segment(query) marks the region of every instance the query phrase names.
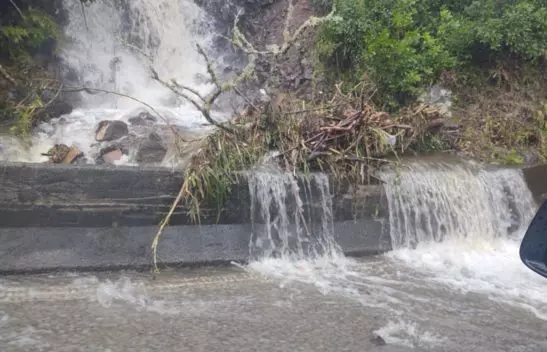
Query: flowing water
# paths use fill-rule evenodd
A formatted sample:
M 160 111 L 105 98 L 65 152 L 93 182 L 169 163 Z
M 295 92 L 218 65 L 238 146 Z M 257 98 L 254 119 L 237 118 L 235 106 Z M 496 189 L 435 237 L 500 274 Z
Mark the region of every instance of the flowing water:
M 335 240 L 330 192 L 326 176 L 318 174 L 301 179 L 271 170 L 253 170 L 249 175 L 253 229 L 249 250 L 252 260 L 246 267 L 167 272 L 156 280 L 139 273 L 71 274 L 3 278 L 0 282 L 0 345 L 3 351 L 284 351 L 547 351 L 547 281 L 524 267 L 518 256 L 519 241 L 536 208 L 519 169 L 488 170 L 473 163 L 447 164 L 415 163 L 399 172 L 385 174 L 393 252 L 361 260 L 345 258 Z M 201 80 L 206 70 L 194 48 L 197 41 L 207 47 L 212 34 L 207 15 L 190 0 L 139 0 L 115 2 L 98 0 L 85 10 L 85 20 L 78 2 L 66 0 L 70 21 L 65 31 L 69 39 L 61 52 L 73 84 L 125 93 L 154 106 L 169 122 L 199 130 L 203 120 L 197 112 L 150 79 L 150 66 L 166 79 L 173 78 L 206 94 L 212 87 Z M 23 161 L 43 161 L 39 154 L 55 143 L 75 144 L 91 156 L 101 147 L 93 144 L 93 132 L 98 121 L 106 119 L 128 120 L 143 104 L 110 94 L 82 95 L 82 101 L 73 113 L 40 126 L 29 149 L 13 141 L 1 140 L 0 159 Z M 370 341 L 377 334 L 388 344 L 382 347 Z
M 341 255 L 342 251 L 334 239 L 333 227 L 332 204 L 327 176 L 323 174 L 314 174 L 297 178 L 290 174 L 271 169 L 270 170 L 250 172 L 248 177 L 251 200 L 251 218 L 253 225 L 253 232 L 250 245 L 250 256 L 255 261 L 266 260 L 272 258 L 290 261 L 305 260 L 313 260 L 324 257 L 333 258 Z M 311 198 L 312 194 L 317 194 L 319 207 L 310 206 L 314 203 Z
M 53 144 L 60 143 L 76 146 L 88 156 L 91 163 L 103 145 L 94 141 L 96 127 L 101 120 L 118 120 L 125 121 L 143 111 L 147 111 L 158 119 L 158 125 L 172 124 L 189 131 L 208 130 L 205 119 L 192 105 L 173 94 L 169 89 L 152 79 L 152 69 L 165 81 L 175 80 L 178 84 L 190 87 L 205 96 L 213 86 L 204 79 L 207 75 L 206 64 L 197 51 L 196 43 L 207 49 L 211 47 L 214 33 L 211 18 L 191 0 L 167 0 L 95 1 L 83 11 L 79 1 L 65 0 L 64 4 L 68 14 L 69 22 L 64 31 L 65 36 L 60 54 L 67 86 L 92 88 L 122 94 L 118 95 L 96 91 L 92 94 L 81 93 L 76 108 L 72 113 L 40 125 L 34 133 L 30 146 L 10 137 L 0 135 L 0 160 L 31 162 L 42 162 L 48 159 L 40 154 L 45 153 Z M 225 112 L 217 111 L 212 114 L 221 121 L 228 117 Z M 172 165 L 174 159 L 168 156 L 163 162 L 167 165 Z M 222 57 L 217 57 L 218 69 L 222 69 Z M 132 160 L 124 160 L 130 164 Z
M 255 170 L 249 174 L 249 188 L 252 195 L 253 236 L 248 247 L 254 259 L 247 266 L 216 270 L 170 271 L 153 281 L 147 274 L 127 273 L 17 277 L 3 279 L 0 300 L 0 341 L 11 351 L 123 351 L 127 350 L 200 351 L 206 350 L 269 351 L 301 350 L 306 351 L 520 351 L 541 352 L 547 350 L 547 281 L 523 266 L 518 255 L 519 241 L 536 207 L 519 169 L 488 170 L 471 163 L 449 164 L 414 163 L 401 172 L 383 174 L 389 205 L 390 227 L 394 250 L 383 255 L 360 259 L 345 258 L 334 239 L 328 181 L 320 174 L 302 178 L 273 171 Z M 387 345 L 379 345 L 375 336 L 380 336 Z
M 421 331 L 419 322 L 431 316 L 430 309 L 449 315 L 457 314 L 463 320 L 466 313 L 471 320 L 484 313 L 478 306 L 473 309 L 465 307 L 479 297 L 524 310 L 538 319 L 547 321 L 547 281 L 525 268 L 519 259 L 518 250 L 521 238 L 536 210 L 536 206 L 519 169 L 486 170 L 475 163 L 413 163 L 409 169 L 399 173 L 387 173 L 383 175 L 389 204 L 390 230 L 394 251 L 365 262 L 346 258 L 332 251 L 326 256 L 303 260 L 268 258 L 251 263 L 250 268 L 271 277 L 276 277 L 285 283 L 295 281 L 312 284 L 325 294 L 341 295 L 353 299 L 370 308 L 381 308 L 394 318 L 377 332 L 391 341 L 414 346 L 426 335 L 437 342 L 430 331 Z M 444 297 L 437 297 L 428 290 L 441 291 Z M 268 181 L 262 184 L 263 193 Z

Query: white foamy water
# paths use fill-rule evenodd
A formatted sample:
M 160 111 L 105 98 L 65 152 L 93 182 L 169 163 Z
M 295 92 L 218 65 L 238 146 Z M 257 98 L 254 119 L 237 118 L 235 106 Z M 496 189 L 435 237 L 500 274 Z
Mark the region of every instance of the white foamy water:
M 437 336 L 431 332 L 422 330 L 416 323 L 403 320 L 394 321 L 390 321 L 384 326 L 374 331 L 375 334 L 383 338 L 384 341 L 388 344 L 393 344 L 400 345 L 412 348 L 419 347 L 424 345 L 433 346 L 441 346 L 447 339 L 440 336 Z
M 311 284 L 325 294 L 336 293 L 355 295 L 360 289 L 349 284 L 353 275 L 352 263 L 345 258 L 341 249 L 334 239 L 332 203 L 328 179 L 325 174 L 314 174 L 297 178 L 293 175 L 273 168 L 269 169 L 261 168 L 248 173 L 249 189 L 251 197 L 251 217 L 253 225 L 253 232 L 249 246 L 251 261 L 246 269 L 280 280 L 282 286 L 295 281 Z M 321 207 L 309 206 L 314 203 Z
M 393 343 L 407 346 L 434 345 L 441 343 L 443 339 L 420 325 L 428 309 L 444 311 L 448 314 L 486 314 L 467 307 L 465 302 L 455 303 L 468 293 L 478 294 L 488 300 L 505 304 L 516 309 L 522 309 L 540 319 L 547 320 L 547 281 L 528 269 L 521 263 L 518 253 L 521 238 L 536 210 L 536 206 L 519 170 L 487 170 L 474 163 L 460 164 L 413 164 L 410 169 L 398 174 L 385 174 L 386 190 L 389 202 L 391 235 L 395 250 L 367 261 L 353 260 L 342 255 L 322 256 L 297 260 L 293 258 L 265 257 L 249 264 L 249 269 L 277 279 L 283 287 L 298 282 L 312 285 L 325 294 L 341 295 L 358 301 L 368 307 L 380 309 L 393 318 L 388 325 L 378 330 L 378 334 Z M 274 192 L 275 186 L 269 187 L 272 182 L 261 183 L 263 193 Z M 273 198 L 259 197 L 258 202 L 266 205 Z M 455 300 L 448 306 L 447 300 Z
M 437 165 L 435 170 L 429 165 L 414 165 L 409 171 L 403 172 L 397 181 L 395 175 L 387 176 L 389 184 L 386 188 L 390 205 L 391 235 L 396 248 L 385 256 L 393 262 L 427 275 L 427 281 L 448 286 L 463 293 L 470 292 L 482 293 L 498 301 L 527 309 L 540 318 L 547 320 L 547 281 L 524 266 L 519 257 L 520 242 L 537 208 L 520 170 L 512 169 L 493 170 L 487 171 L 471 164 L 455 165 Z
M 119 120 L 126 121 L 143 109 L 158 118 L 158 125 L 172 124 L 190 130 L 202 130 L 206 120 L 192 105 L 152 79 L 152 69 L 166 82 L 174 80 L 181 85 L 190 87 L 205 96 L 214 87 L 208 81 L 205 61 L 198 53 L 196 47 L 197 42 L 206 50 L 210 46 L 214 32 L 210 25 L 211 19 L 192 0 L 136 0 L 117 2 L 99 0 L 85 7 L 85 17 L 79 2 L 67 0 L 63 3 L 68 12 L 69 22 L 64 31 L 66 36 L 60 54 L 66 67 L 70 69 L 69 77 L 73 85 L 116 92 L 133 98 L 99 92 L 92 94 L 81 93 L 81 100 L 72 113 L 40 125 L 33 135 L 29 146 L 10 137 L 0 136 L 0 160 L 27 162 L 44 162 L 48 158 L 41 155 L 55 144 L 61 143 L 76 146 L 88 156 L 88 162 L 93 162 L 102 145 L 94 141 L 97 124 L 102 120 Z M 212 115 L 219 121 L 226 120 L 230 115 L 223 112 L 217 112 Z
M 68 65 L 76 70 L 80 82 L 92 88 L 100 88 L 126 94 L 155 106 L 176 106 L 172 95 L 158 83 L 151 78 L 151 67 L 165 80 L 174 79 L 182 85 L 190 86 L 203 93 L 209 92 L 211 86 L 198 83 L 199 75 L 206 75 L 206 66 L 196 49 L 197 42 L 206 47 L 209 33 L 206 15 L 192 0 L 160 0 L 154 1 L 140 0 L 124 1 L 117 4 L 111 1 L 100 0 L 85 9 L 85 20 L 79 3 L 69 0 L 65 0 L 65 6 L 69 13 L 69 23 L 65 30 L 70 42 L 62 50 L 62 56 Z M 138 106 L 137 102 L 111 95 L 85 96 L 83 107 L 92 108 L 131 108 Z
M 103 307 L 108 308 L 115 304 L 127 304 L 139 310 L 144 310 L 161 314 L 169 315 L 178 314 L 179 310 L 171 306 L 166 301 L 151 298 L 144 283 L 132 281 L 127 277 L 123 277 L 115 281 L 107 280 L 105 282 L 99 283 L 96 292 L 96 299 Z
M 252 171 L 248 173 L 249 190 L 251 198 L 251 218 L 253 225 L 253 232 L 250 245 L 250 257 L 256 259 L 267 259 L 275 257 L 295 261 L 306 259 L 311 260 L 322 257 L 335 258 L 341 255 L 341 250 L 334 239 L 333 227 L 332 204 L 328 178 L 323 174 L 312 174 L 308 176 L 297 178 L 290 174 L 271 169 Z M 309 206 L 316 201 L 320 203 L 320 207 Z M 314 193 L 319 199 L 313 198 Z

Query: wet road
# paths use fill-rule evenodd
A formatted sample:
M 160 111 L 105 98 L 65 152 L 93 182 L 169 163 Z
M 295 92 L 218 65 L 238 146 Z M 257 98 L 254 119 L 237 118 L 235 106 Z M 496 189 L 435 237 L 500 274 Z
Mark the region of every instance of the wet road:
M 94 275 L 70 275 L 66 274 L 16 277 L 6 277 L 0 280 L 0 342 L 3 351 L 111 351 L 375 351 L 394 352 L 417 351 L 547 351 L 547 321 L 538 318 L 528 310 L 503 303 L 477 293 L 456 293 L 446 287 L 428 288 L 420 284 L 394 280 L 382 275 L 355 282 L 349 277 L 339 281 L 331 280 L 331 288 L 318 278 L 314 284 L 282 280 L 233 268 L 164 272 L 154 280 L 150 275 L 133 273 L 109 273 Z M 388 345 L 380 345 L 374 338 L 379 333 Z M 374 263 L 358 264 L 362 268 L 374 268 Z

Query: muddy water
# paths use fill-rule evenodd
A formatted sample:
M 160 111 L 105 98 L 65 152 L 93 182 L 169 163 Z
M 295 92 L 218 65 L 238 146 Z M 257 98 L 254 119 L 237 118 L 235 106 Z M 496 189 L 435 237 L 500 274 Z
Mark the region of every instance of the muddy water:
M 312 284 L 278 278 L 265 277 L 253 270 L 229 269 L 165 272 L 154 280 L 148 275 L 133 273 L 113 273 L 96 276 L 74 275 L 11 277 L 3 279 L 0 301 L 0 342 L 4 351 L 392 351 L 547 351 L 547 321 L 541 319 L 530 310 L 493 299 L 487 294 L 457 290 L 449 285 L 433 282 L 430 277 L 407 276 L 409 270 L 394 264 L 390 258 L 379 257 L 370 260 L 350 263 L 354 274 L 361 275 L 362 281 L 341 280 L 338 289 L 322 291 Z M 388 345 L 380 346 L 373 339 L 379 334 Z
M 318 225 L 310 232 L 304 220 L 300 196 L 293 179 L 283 174 L 256 174 L 250 185 L 254 200 L 253 207 L 266 229 L 255 227 L 250 247 L 256 258 L 246 267 L 164 272 L 154 280 L 149 275 L 125 272 L 96 275 L 71 275 L 4 277 L 0 282 L 0 345 L 3 351 L 396 351 L 488 351 L 547 352 L 547 281 L 524 267 L 518 256 L 520 239 L 535 210 L 535 204 L 519 170 L 487 170 L 478 165 L 417 165 L 396 175 L 385 175 L 390 211 L 390 228 L 394 250 L 381 256 L 358 260 L 345 258 L 334 243 L 328 185 L 320 177 L 309 181 L 323 191 Z M 302 221 L 295 232 L 288 231 L 291 220 Z M 311 246 L 300 246 L 311 238 L 320 239 Z M 289 212 L 288 201 L 296 202 L 294 214 Z

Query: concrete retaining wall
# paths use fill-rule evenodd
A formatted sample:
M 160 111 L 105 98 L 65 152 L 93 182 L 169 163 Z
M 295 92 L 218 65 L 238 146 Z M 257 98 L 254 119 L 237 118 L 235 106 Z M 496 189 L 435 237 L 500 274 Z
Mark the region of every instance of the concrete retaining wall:
M 129 268 L 148 267 L 151 262 L 150 246 L 159 222 L 167 212 L 179 189 L 183 179 L 183 173 L 161 168 L 112 167 L 86 165 L 81 166 L 9 163 L 0 165 L 0 272 L 67 270 Z M 187 215 L 187 210 L 179 206 L 159 245 L 158 258 L 165 266 L 225 263 L 232 261 L 245 262 L 248 258 L 251 232 L 250 215 L 250 199 L 247 184 L 234 184 L 219 218 L 216 205 L 204 205 L 204 213 L 210 215 L 202 219 L 200 226 L 194 225 Z M 361 255 L 382 252 L 391 249 L 388 230 L 387 203 L 381 185 L 372 185 L 355 189 L 348 185 L 334 185 L 333 208 L 337 241 L 347 255 Z M 313 197 L 304 197 L 308 209 L 319 206 Z

